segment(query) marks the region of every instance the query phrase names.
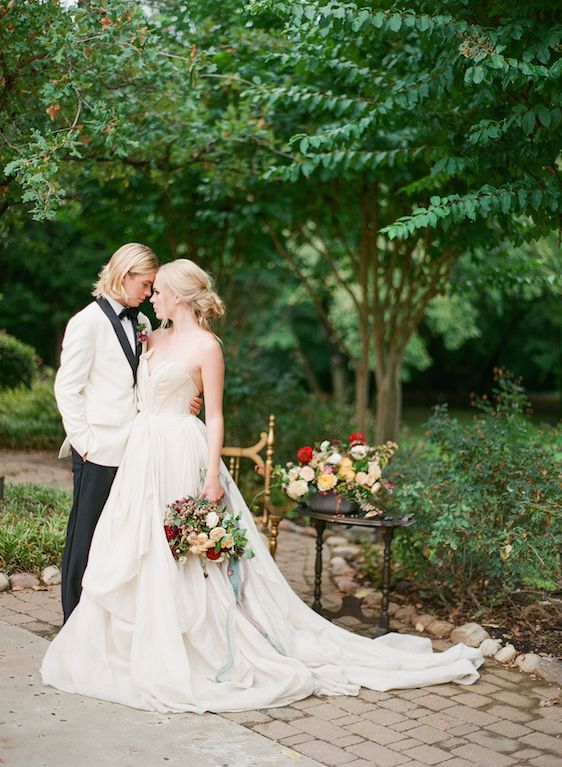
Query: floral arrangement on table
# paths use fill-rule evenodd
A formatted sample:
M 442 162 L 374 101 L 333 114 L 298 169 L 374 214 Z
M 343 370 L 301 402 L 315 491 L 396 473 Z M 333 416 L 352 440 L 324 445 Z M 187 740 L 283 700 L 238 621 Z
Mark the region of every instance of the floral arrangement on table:
M 164 517 L 164 532 L 173 557 L 181 564 L 186 563 L 189 556 L 197 556 L 205 573 L 208 561 L 219 563 L 226 560 L 251 559 L 255 553 L 249 545 L 245 529 L 239 526 L 240 513 L 232 512 L 212 503 L 206 498 L 188 496 L 182 499 L 178 499 L 167 505 Z
M 382 477 L 382 471 L 399 447 L 393 442 L 389 441 L 382 445 L 372 446 L 368 445 L 363 434 L 356 432 L 350 434 L 347 442 L 336 439 L 323 441 L 312 446 L 303 446 L 297 452 L 297 462 L 288 462 L 285 467 L 277 467 L 277 474 L 280 478 L 282 489 L 289 498 L 301 502 L 315 494 L 330 494 L 356 502 L 362 510 L 366 512 L 365 516 L 374 516 L 381 513 L 375 502 L 391 494 L 394 486 Z

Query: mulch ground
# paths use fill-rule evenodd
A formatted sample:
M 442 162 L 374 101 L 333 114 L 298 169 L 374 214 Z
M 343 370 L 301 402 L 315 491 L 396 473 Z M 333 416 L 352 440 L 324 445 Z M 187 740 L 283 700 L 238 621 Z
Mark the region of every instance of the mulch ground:
M 395 583 L 393 587 L 395 594 L 400 595 L 418 608 L 420 613 L 428 613 L 457 625 L 473 621 L 483 626 L 492 637 L 514 645 L 518 651 L 550 655 L 562 659 L 562 592 L 549 592 L 519 593 L 512 595 L 509 601 L 479 610 L 472 610 L 466 606 L 448 610 L 437 597 L 425 591 L 420 592 L 419 586 L 412 581 L 400 580 Z

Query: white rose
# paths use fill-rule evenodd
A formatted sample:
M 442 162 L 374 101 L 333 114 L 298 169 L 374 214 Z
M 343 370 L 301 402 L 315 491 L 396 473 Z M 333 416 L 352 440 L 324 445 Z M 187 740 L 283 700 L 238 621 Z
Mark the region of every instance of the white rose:
M 296 466 L 296 467 L 291 468 L 288 473 L 288 477 L 290 481 L 294 480 L 298 478 L 301 470 L 300 466 Z
M 374 496 L 374 494 L 378 493 L 381 488 L 381 487 L 380 483 L 376 482 L 373 486 L 372 485 L 371 492 Z
M 328 458 L 327 462 L 331 464 L 338 464 L 342 461 L 342 457 L 338 452 L 334 453 Z
M 369 472 L 368 470 L 369 475 L 374 481 L 378 480 L 381 476 L 381 470 L 379 465 L 375 462 L 369 462 Z
M 308 491 L 308 483 L 304 480 L 292 480 L 286 489 L 286 492 L 289 497 L 295 500 L 300 498 L 305 495 Z
M 216 527 L 219 520 L 219 517 L 217 513 L 213 511 L 207 513 L 205 520 L 208 527 L 212 528 Z
M 371 483 L 369 480 L 369 477 L 367 473 L 363 472 L 358 472 L 356 475 L 355 479 L 356 483 L 362 486 L 366 487 L 370 487 Z
M 312 481 L 315 476 L 315 472 L 311 467 L 307 465 L 302 467 L 300 471 L 300 478 L 308 482 Z
M 358 459 L 363 458 L 367 454 L 368 450 L 367 446 L 360 444 L 351 447 L 350 452 L 353 458 Z
M 328 440 L 324 440 L 320 445 L 320 450 L 324 452 L 328 450 L 330 446 L 330 442 Z

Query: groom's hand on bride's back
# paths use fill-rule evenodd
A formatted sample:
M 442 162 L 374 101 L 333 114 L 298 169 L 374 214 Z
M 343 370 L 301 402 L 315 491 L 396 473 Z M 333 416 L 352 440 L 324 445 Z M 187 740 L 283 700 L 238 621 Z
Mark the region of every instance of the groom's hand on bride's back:
M 198 416 L 201 410 L 203 403 L 203 394 L 201 394 L 196 396 L 190 401 L 189 406 L 190 413 L 193 415 Z

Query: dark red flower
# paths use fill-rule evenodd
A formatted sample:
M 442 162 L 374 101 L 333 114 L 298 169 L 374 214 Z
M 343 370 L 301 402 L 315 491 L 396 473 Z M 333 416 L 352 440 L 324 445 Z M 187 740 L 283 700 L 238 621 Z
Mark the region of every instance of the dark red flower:
M 352 447 L 355 444 L 366 444 L 365 436 L 361 433 L 357 432 L 355 432 L 349 435 L 349 443 Z
M 164 529 L 167 540 L 170 541 L 179 535 L 180 531 L 180 527 L 174 526 L 164 525 Z
M 220 550 L 217 553 L 214 549 L 214 548 L 211 548 L 207 549 L 206 554 L 207 558 L 214 561 L 215 560 L 219 559 L 222 553 Z
M 341 440 L 337 439 L 333 439 L 331 442 L 331 443 L 333 446 L 337 446 L 337 445 L 341 444 Z
M 309 446 L 305 446 L 300 448 L 297 452 L 297 457 L 298 461 L 302 464 L 308 464 L 312 460 L 313 454 L 313 449 Z

